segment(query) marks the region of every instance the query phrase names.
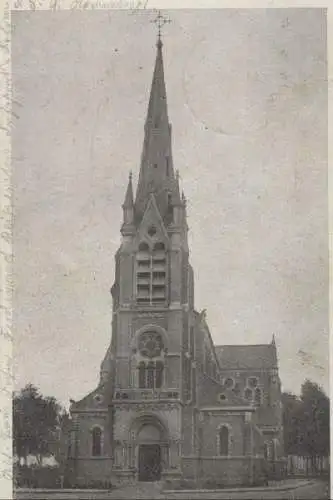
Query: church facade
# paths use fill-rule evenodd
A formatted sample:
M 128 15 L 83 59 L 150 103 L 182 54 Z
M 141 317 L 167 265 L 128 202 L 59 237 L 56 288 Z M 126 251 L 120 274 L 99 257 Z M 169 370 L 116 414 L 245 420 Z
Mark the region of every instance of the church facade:
M 124 199 L 120 247 L 115 256 L 115 279 L 111 290 L 113 305 L 111 342 L 101 366 L 99 386 L 79 402 L 72 401 L 70 409 L 72 421 L 69 443 L 67 475 L 70 483 L 80 485 L 101 481 L 117 484 L 140 481 L 179 480 L 202 485 L 211 482 L 218 485 L 263 483 L 268 462 L 276 463 L 283 455 L 281 390 L 274 337 L 268 345 L 214 345 L 204 313 L 195 310 L 193 270 L 189 261 L 188 232 L 185 195 L 180 193 L 178 176 L 173 165 L 171 129 L 168 115 L 161 40 L 159 38 L 147 114 L 139 179 L 134 197 L 131 174 Z

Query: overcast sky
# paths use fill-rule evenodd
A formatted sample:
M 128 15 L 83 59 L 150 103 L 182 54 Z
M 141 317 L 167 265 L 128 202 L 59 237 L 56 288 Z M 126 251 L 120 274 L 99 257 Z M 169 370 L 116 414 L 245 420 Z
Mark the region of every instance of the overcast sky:
M 195 274 L 195 298 L 197 310 L 206 309 L 212 337 L 216 344 L 268 343 L 276 336 L 283 389 L 298 392 L 306 376 L 328 388 L 328 266 L 326 25 L 324 11 L 311 9 L 221 10 L 167 11 L 172 21 L 164 30 L 164 58 L 169 117 L 173 127 L 173 155 L 188 202 L 188 214 L 191 260 Z M 18 388 L 29 382 L 37 384 L 46 395 L 54 395 L 67 405 L 69 398 L 78 399 L 97 386 L 99 367 L 111 338 L 111 299 L 109 291 L 114 279 L 114 254 L 120 242 L 121 208 L 130 168 L 137 183 L 144 125 L 155 56 L 156 30 L 152 11 L 23 12 L 13 14 L 12 65 L 16 120 L 12 143 L 15 223 L 14 227 L 15 279 L 14 321 L 16 377 Z

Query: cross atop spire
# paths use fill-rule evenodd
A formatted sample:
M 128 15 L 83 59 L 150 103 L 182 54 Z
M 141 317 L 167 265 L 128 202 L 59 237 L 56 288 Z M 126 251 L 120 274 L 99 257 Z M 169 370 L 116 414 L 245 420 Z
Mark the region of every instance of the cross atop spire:
M 157 25 L 158 32 L 157 35 L 157 46 L 160 47 L 161 47 L 162 43 L 161 38 L 161 30 L 163 26 L 167 23 L 170 23 L 171 21 L 169 18 L 165 17 L 161 14 L 161 10 L 159 10 L 155 19 L 151 21 L 149 21 Z
M 162 26 L 168 21 L 159 12 L 154 22 L 158 25 L 158 38 L 155 64 L 150 93 L 147 115 L 144 130 L 144 140 L 141 158 L 141 165 L 135 200 L 135 217 L 137 222 L 141 220 L 147 205 L 150 195 L 154 194 L 157 206 L 163 219 L 166 221 L 169 217 L 172 207 L 179 206 L 181 202 L 179 191 L 179 183 L 175 176 L 172 155 L 171 126 L 168 117 L 167 100 L 163 66 L 162 43 L 160 39 L 160 31 Z

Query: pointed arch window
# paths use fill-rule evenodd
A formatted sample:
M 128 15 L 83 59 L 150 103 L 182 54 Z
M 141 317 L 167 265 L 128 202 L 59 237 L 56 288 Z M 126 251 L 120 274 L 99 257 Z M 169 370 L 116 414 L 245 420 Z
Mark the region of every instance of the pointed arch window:
M 138 372 L 138 378 L 139 388 L 147 388 L 154 389 L 161 388 L 163 384 L 163 373 L 164 369 L 163 356 L 164 346 L 161 334 L 155 331 L 144 331 L 140 336 L 137 343 L 137 355 L 141 357 L 141 359 L 137 366 Z
M 153 389 L 160 389 L 163 384 L 163 377 L 164 365 L 162 361 L 153 361 L 145 362 L 143 361 L 139 363 L 138 368 L 139 375 L 138 380 L 139 384 L 139 388 L 146 389 L 146 388 Z
M 219 455 L 222 456 L 228 456 L 229 454 L 229 445 L 230 433 L 229 428 L 225 425 L 224 425 L 220 427 L 219 432 Z
M 155 366 L 153 362 L 149 362 L 147 366 L 147 387 L 150 388 L 154 388 L 154 386 Z
M 136 298 L 138 304 L 145 305 L 161 305 L 165 303 L 167 298 L 167 255 L 165 245 L 161 242 L 157 242 L 151 250 L 148 244 L 143 241 L 139 246 L 137 254 L 137 294 Z
M 94 427 L 92 430 L 92 456 L 101 456 L 102 452 L 102 429 L 99 427 Z
M 164 367 L 162 362 L 161 361 L 157 361 L 156 364 L 156 368 L 155 366 L 156 373 L 155 384 L 156 388 L 160 388 L 162 387 L 163 375 L 163 369 Z
M 138 367 L 139 377 L 139 388 L 145 388 L 146 386 L 146 375 L 145 371 L 146 371 L 145 363 L 143 361 L 141 362 L 140 362 Z

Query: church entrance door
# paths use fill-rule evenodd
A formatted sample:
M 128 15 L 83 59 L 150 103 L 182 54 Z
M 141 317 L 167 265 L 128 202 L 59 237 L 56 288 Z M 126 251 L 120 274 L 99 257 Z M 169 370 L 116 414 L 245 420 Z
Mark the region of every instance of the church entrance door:
M 143 444 L 139 446 L 139 481 L 158 481 L 161 476 L 161 450 L 160 445 L 156 444 Z

